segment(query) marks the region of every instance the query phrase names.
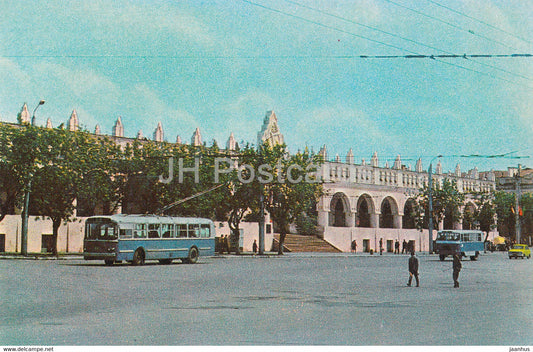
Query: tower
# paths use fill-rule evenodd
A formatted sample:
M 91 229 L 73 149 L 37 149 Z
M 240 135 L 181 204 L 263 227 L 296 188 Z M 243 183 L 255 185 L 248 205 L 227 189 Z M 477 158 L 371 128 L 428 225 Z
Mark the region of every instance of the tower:
M 154 129 L 153 137 L 154 141 L 161 142 L 163 142 L 164 136 L 164 134 L 161 122 L 158 122 L 158 124 L 155 130 Z
M 260 132 L 258 134 L 258 139 L 257 141 L 259 146 L 266 142 L 271 145 L 283 144 L 284 140 L 283 136 L 280 131 L 278 124 L 277 117 L 273 111 L 267 111 L 267 112 L 263 121 L 263 125 Z
M 73 110 L 71 115 L 68 121 L 68 129 L 71 131 L 77 131 L 79 128 L 79 122 L 76 110 Z
M 191 141 L 191 145 L 196 146 L 201 146 L 202 144 L 202 139 L 200 131 L 198 126 L 192 136 Z
M 113 128 L 113 136 L 118 137 L 124 137 L 124 128 L 121 119 L 121 117 L 119 116 L 115 123 L 114 127 Z

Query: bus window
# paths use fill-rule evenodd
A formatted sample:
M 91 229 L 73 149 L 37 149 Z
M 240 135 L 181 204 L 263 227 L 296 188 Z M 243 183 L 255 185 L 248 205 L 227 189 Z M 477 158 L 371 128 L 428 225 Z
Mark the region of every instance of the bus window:
M 202 224 L 200 230 L 200 237 L 203 238 L 209 238 L 210 236 L 210 225 L 206 224 Z
M 88 239 L 103 240 L 116 239 L 118 234 L 117 230 L 114 223 L 107 223 L 100 221 L 97 221 L 90 223 L 88 222 L 86 225 L 86 238 Z
M 172 233 L 171 228 L 174 226 L 170 224 L 161 224 L 161 228 L 162 238 L 170 238 L 172 237 Z
M 159 233 L 160 224 L 149 224 L 148 227 L 148 238 L 160 238 L 160 231 Z
M 133 231 L 130 229 L 120 229 L 120 238 L 123 239 L 128 239 L 133 237 Z
M 199 237 L 200 227 L 200 225 L 198 224 L 189 224 L 189 237 L 194 238 L 195 238 Z
M 146 238 L 146 225 L 144 224 L 136 224 L 134 234 L 134 238 Z
M 187 236 L 187 225 L 185 224 L 180 224 L 175 226 L 177 226 L 177 233 L 178 237 L 182 238 L 186 238 Z

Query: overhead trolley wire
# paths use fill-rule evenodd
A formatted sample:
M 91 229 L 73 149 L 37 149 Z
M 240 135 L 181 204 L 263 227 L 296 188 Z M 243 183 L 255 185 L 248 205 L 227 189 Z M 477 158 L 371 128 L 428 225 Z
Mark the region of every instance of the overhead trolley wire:
M 457 58 L 461 57 L 466 59 L 471 58 L 505 57 L 514 57 L 527 56 L 528 54 L 495 55 L 457 55 L 445 50 L 437 48 L 397 34 L 382 30 L 376 27 L 363 24 L 353 20 L 306 5 L 290 0 L 285 0 L 286 2 L 316 12 L 353 24 L 391 36 L 428 48 L 449 54 L 447 55 L 417 55 L 403 56 L 406 58 L 430 58 L 434 59 L 435 57 L 444 58 Z M 483 66 L 490 67 L 497 70 L 526 79 L 530 80 L 533 78 L 506 70 L 496 66 L 473 60 L 472 62 Z M 364 58 L 394 58 L 397 56 L 381 56 L 377 57 L 367 56 Z
M 467 32 L 473 35 L 498 44 L 505 47 L 516 50 L 519 50 L 500 41 L 495 40 L 491 38 L 481 35 L 471 30 L 466 29 L 452 23 L 445 21 L 434 16 L 429 15 L 423 12 L 409 7 L 391 0 L 383 0 L 390 3 L 394 5 L 408 10 L 423 16 L 442 23 L 452 27 L 461 31 Z
M 507 34 L 528 44 L 533 44 L 533 42 L 525 39 L 514 34 L 503 29 L 486 22 L 478 19 L 474 17 L 444 5 L 432 0 L 426 0 L 429 2 L 435 5 L 446 9 L 450 11 L 470 19 L 487 26 L 491 28 Z
M 258 7 L 280 14 L 322 27 L 326 28 L 346 34 L 363 39 L 376 43 L 412 54 L 415 56 L 420 56 L 421 54 L 402 47 L 390 44 L 364 36 L 332 26 L 300 16 L 296 15 L 277 9 L 248 0 L 240 0 L 251 5 Z M 448 62 L 435 57 L 434 60 L 447 65 L 452 66 L 500 80 L 517 85 L 532 89 L 533 86 L 523 84 L 485 72 L 453 63 Z M 385 0 L 393 3 L 391 0 Z M 529 79 L 525 75 L 524 78 Z M 403 5 L 398 5 L 403 7 Z

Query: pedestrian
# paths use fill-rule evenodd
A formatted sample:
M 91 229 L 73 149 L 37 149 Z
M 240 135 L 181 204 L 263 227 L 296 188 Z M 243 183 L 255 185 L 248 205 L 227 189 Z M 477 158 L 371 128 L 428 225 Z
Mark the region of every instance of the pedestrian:
M 254 240 L 253 245 L 253 253 L 256 254 L 258 249 L 258 246 L 256 240 Z
M 380 252 L 380 255 L 382 255 L 383 249 L 383 240 L 381 237 L 379 242 L 380 250 L 379 248 Z
M 351 244 L 351 249 L 352 253 L 356 253 L 357 245 L 356 240 L 354 239 Z
M 416 287 L 419 287 L 418 264 L 419 264 L 414 251 L 411 251 L 411 256 L 408 261 L 409 275 L 409 279 L 407 285 L 407 286 L 411 286 L 411 284 L 413 276 L 415 277 L 416 281 Z
M 400 245 L 398 240 L 396 240 L 395 243 L 395 252 L 393 253 L 398 254 L 399 254 L 399 249 Z
M 407 244 L 405 239 L 404 238 L 402 245 L 402 254 L 403 254 L 405 253 Z
M 458 253 L 457 255 L 457 253 L 453 255 L 453 274 L 454 288 L 459 288 L 459 281 L 458 283 L 459 271 L 460 273 L 462 267 L 461 260 Z
M 230 254 L 230 240 L 229 235 L 226 235 L 225 240 L 225 245 L 227 252 L 227 254 Z

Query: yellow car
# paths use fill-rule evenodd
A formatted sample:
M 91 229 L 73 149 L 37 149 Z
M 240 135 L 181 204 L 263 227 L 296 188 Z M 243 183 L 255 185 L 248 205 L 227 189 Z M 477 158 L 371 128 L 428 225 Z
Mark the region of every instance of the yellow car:
M 511 249 L 508 251 L 509 259 L 516 258 L 521 258 L 523 259 L 525 257 L 529 259 L 531 256 L 531 252 L 528 246 L 524 244 L 514 244 Z

